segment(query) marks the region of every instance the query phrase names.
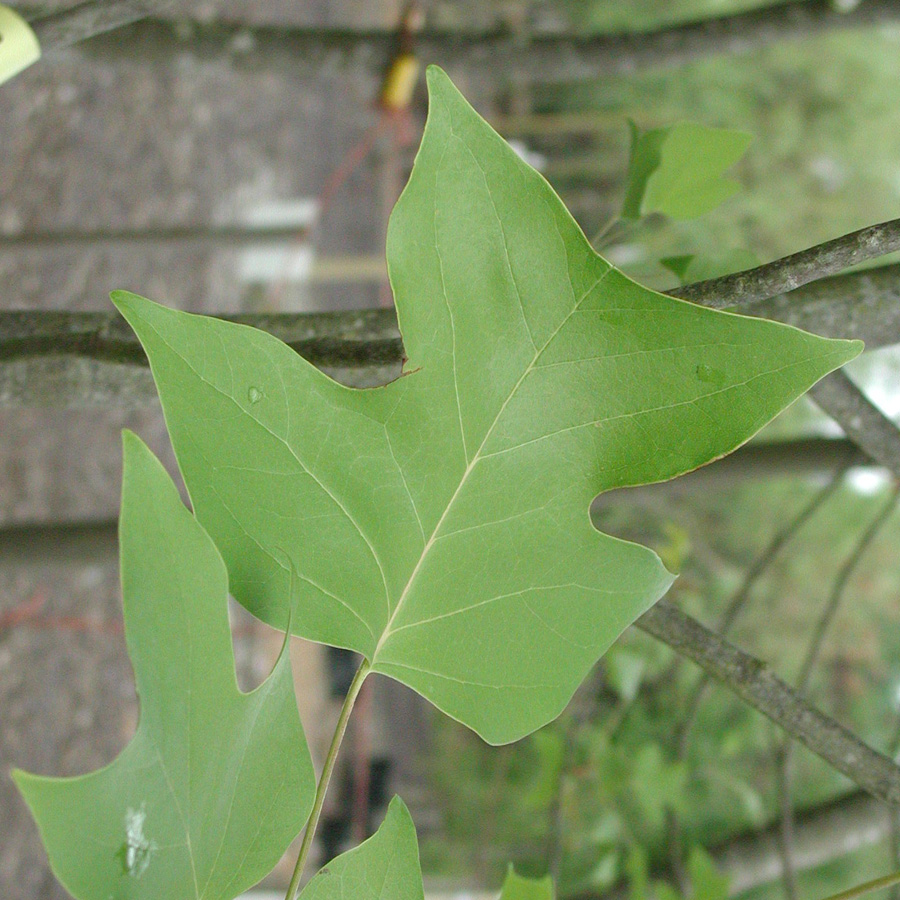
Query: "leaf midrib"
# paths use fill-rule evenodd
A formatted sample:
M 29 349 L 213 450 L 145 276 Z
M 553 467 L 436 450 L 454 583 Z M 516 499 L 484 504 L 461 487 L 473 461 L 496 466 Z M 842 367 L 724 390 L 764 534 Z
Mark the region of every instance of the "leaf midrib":
M 539 358 L 555 339 L 586 298 L 596 290 L 613 269 L 610 265 L 581 296 L 539 349 L 537 349 L 532 359 L 515 384 L 499 409 L 480 444 L 466 468 L 457 487 L 447 503 L 420 555 L 374 650 L 370 662 L 373 670 L 377 667 L 378 656 L 392 632 L 393 623 L 403 608 L 414 582 L 438 536 L 442 527 L 474 468 L 482 458 L 482 453 L 496 426 L 511 401 L 526 378 L 533 370 Z

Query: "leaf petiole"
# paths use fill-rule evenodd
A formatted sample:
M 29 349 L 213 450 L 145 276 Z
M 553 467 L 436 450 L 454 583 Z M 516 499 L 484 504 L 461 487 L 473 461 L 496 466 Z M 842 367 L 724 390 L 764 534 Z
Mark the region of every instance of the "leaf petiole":
M 339 751 L 356 699 L 371 668 L 369 661 L 364 659 L 356 673 L 343 703 L 335 730 L 325 760 L 322 773 L 318 782 L 313 807 L 306 828 L 296 864 L 284 900 L 295 900 L 304 868 L 315 834 L 327 791 L 333 772 Z

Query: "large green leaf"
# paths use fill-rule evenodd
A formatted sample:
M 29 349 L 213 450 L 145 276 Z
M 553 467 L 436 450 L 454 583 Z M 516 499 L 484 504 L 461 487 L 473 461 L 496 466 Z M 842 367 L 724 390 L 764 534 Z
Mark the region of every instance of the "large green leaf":
M 825 340 L 781 325 L 705 309 L 641 288 L 596 254 L 551 188 L 475 113 L 440 70 L 429 70 L 431 109 L 413 175 L 390 220 L 388 262 L 408 361 L 401 378 L 379 389 L 355 390 L 338 385 L 273 337 L 245 327 L 170 310 L 125 292 L 113 299 L 138 334 L 149 356 L 172 439 L 198 517 L 213 536 L 228 565 L 232 593 L 254 613 L 274 625 L 283 624 L 292 584 L 299 597 L 296 631 L 309 639 L 358 650 L 378 671 L 404 682 L 493 743 L 515 740 L 556 717 L 591 666 L 621 632 L 666 591 L 673 578 L 651 550 L 598 533 L 588 517 L 592 497 L 606 489 L 663 480 L 695 468 L 736 448 L 821 376 L 859 353 L 860 343 Z
M 137 437 L 126 432 L 120 543 L 126 637 L 142 707 L 136 736 L 116 760 L 104 769 L 77 778 L 48 778 L 15 771 L 14 778 L 37 820 L 54 872 L 70 893 L 80 900 L 230 900 L 268 873 L 307 820 L 316 786 L 297 710 L 288 655 L 284 650 L 268 680 L 250 695 L 240 693 L 236 684 L 227 610 L 227 574 L 213 543 L 183 505 L 164 469 Z
M 376 834 L 357 847 L 339 856 L 330 862 L 313 877 L 300 894 L 300 900 L 423 900 L 424 892 L 415 827 L 406 806 L 399 797 L 394 797 L 389 806 L 385 819 Z

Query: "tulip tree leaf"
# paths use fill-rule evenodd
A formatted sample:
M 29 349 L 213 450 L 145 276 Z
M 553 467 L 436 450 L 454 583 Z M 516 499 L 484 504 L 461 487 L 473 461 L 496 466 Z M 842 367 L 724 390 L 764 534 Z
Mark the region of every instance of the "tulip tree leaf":
M 518 875 L 510 864 L 502 889 L 499 900 L 554 900 L 555 892 L 552 877 L 548 875 L 538 879 L 525 877 Z
M 474 111 L 439 69 L 429 70 L 430 112 L 416 166 L 389 223 L 388 262 L 406 354 L 405 375 L 383 387 L 359 391 L 339 385 L 270 335 L 234 324 L 174 311 L 121 291 L 112 298 L 140 337 L 150 360 L 175 450 L 197 514 L 226 558 L 232 593 L 263 621 L 282 625 L 293 584 L 298 595 L 295 631 L 310 639 L 360 651 L 378 672 L 400 680 L 493 743 L 512 742 L 558 716 L 594 662 L 626 627 L 665 592 L 673 579 L 653 551 L 597 532 L 588 517 L 591 499 L 602 490 L 670 479 L 735 449 L 823 375 L 858 354 L 862 344 L 822 339 L 783 325 L 712 311 L 641 288 L 595 253 L 552 189 Z
M 313 877 L 300 894 L 300 900 L 397 900 L 423 900 L 424 892 L 415 827 L 407 808 L 399 797 L 394 797 L 389 806 L 385 819 L 375 834 L 358 846 L 331 861 Z
M 739 190 L 739 183 L 722 175 L 743 155 L 752 139 L 750 134 L 687 122 L 682 122 L 670 127 L 641 131 L 630 122 L 632 140 L 628 179 L 622 215 L 625 219 L 638 219 L 647 214 L 658 212 L 675 219 L 688 219 L 700 216 L 721 204 Z
M 268 873 L 307 820 L 315 789 L 314 773 L 297 712 L 288 653 L 284 649 L 269 679 L 251 694 L 241 694 L 236 683 L 227 609 L 227 574 L 212 541 L 184 506 L 165 470 L 138 438 L 126 432 L 120 541 L 126 639 L 142 707 L 136 736 L 114 762 L 101 770 L 76 778 L 47 778 L 16 771 L 14 778 L 37 821 L 54 873 L 77 900 L 230 900 Z

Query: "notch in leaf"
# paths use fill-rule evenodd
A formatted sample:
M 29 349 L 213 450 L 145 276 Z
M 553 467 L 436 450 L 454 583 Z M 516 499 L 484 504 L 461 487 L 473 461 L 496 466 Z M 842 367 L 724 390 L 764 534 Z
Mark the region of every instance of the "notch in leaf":
M 171 437 L 198 518 L 213 536 L 227 563 L 232 592 L 252 613 L 277 626 L 296 600 L 296 632 L 312 640 L 357 650 L 377 671 L 405 683 L 494 744 L 516 740 L 558 716 L 594 662 L 630 624 L 667 590 L 673 577 L 651 550 L 597 532 L 589 519 L 590 500 L 604 490 L 665 480 L 709 462 L 739 446 L 822 376 L 860 353 L 861 343 L 827 340 L 775 323 L 710 310 L 642 288 L 597 255 L 548 183 L 517 156 L 472 108 L 438 68 L 429 69 L 430 112 L 410 181 L 390 218 L 388 263 L 407 360 L 404 377 L 377 389 L 353 390 L 337 384 L 272 336 L 238 325 L 167 309 L 130 293 L 116 292 L 112 299 L 140 337 L 151 363 Z
M 210 538 L 187 510 L 163 467 L 136 436 L 126 431 L 120 537 L 125 633 L 141 704 L 140 721 L 135 737 L 113 763 L 98 771 L 76 778 L 49 778 L 18 771 L 12 774 L 37 822 L 55 875 L 77 900 L 102 900 L 122 896 L 133 900 L 230 900 L 268 873 L 303 826 L 312 807 L 315 779 L 294 696 L 287 642 L 268 680 L 249 695 L 237 688 L 227 610 L 227 577 L 224 565 Z

